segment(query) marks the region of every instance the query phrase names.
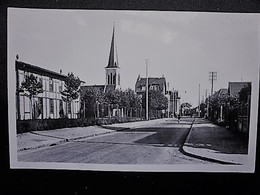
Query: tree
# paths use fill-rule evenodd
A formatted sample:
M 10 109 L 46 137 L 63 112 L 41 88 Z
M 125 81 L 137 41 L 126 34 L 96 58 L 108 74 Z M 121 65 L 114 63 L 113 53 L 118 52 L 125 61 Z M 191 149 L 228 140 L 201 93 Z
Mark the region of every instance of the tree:
M 248 96 L 251 95 L 251 85 L 247 85 L 249 86 L 246 86 L 240 90 L 239 94 L 238 92 L 239 96 L 239 100 L 241 104 L 242 102 L 244 104 L 248 102 Z
M 133 109 L 136 113 L 137 111 L 137 109 L 141 107 L 141 101 L 140 97 L 136 94 L 135 95 L 135 91 L 129 88 L 124 91 L 122 91 L 120 105 L 121 109 L 122 107 L 126 109 L 126 111 L 127 115 L 132 117 L 133 115 Z M 127 113 L 131 112 L 130 113 L 130 114 Z
M 61 93 L 62 96 L 62 100 L 66 102 L 66 112 L 68 115 L 68 104 L 72 102 L 70 101 L 77 99 L 79 97 L 80 89 L 81 80 L 77 77 L 71 72 L 72 73 L 68 73 L 67 79 L 65 81 L 65 88 Z
M 43 86 L 41 82 L 37 80 L 39 79 L 38 78 L 32 74 L 28 75 L 25 75 L 25 79 L 24 80 L 21 84 L 21 86 L 19 90 L 19 92 L 23 92 L 25 96 L 29 97 L 30 101 L 31 117 L 31 119 L 34 119 L 35 117 L 33 106 L 34 105 L 33 102 L 35 96 L 43 92 Z
M 148 95 L 148 107 L 153 111 L 159 111 L 164 110 L 168 108 L 168 101 L 167 97 L 160 92 L 161 91 L 153 90 L 149 90 Z M 142 96 L 142 106 L 145 110 L 146 106 L 146 97 L 144 93 Z
M 103 103 L 103 96 L 100 90 L 96 88 L 92 87 L 90 87 L 90 88 L 86 90 L 86 92 L 83 97 L 81 102 L 83 110 L 82 109 L 84 117 L 88 117 L 93 118 L 99 117 L 97 115 L 98 110 L 98 105 Z

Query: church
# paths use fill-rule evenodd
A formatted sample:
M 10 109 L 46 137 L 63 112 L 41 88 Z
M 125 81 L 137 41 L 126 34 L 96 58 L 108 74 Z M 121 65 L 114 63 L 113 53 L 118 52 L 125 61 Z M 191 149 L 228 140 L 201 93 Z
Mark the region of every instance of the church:
M 87 85 L 81 86 L 81 93 L 82 95 L 85 94 L 86 90 L 92 87 L 97 89 L 103 92 L 108 92 L 113 90 L 120 89 L 120 69 L 118 61 L 118 56 L 115 38 L 115 26 L 113 26 L 112 38 L 111 43 L 109 55 L 108 63 L 106 67 L 105 68 L 105 73 L 106 83 L 103 85 Z
M 120 82 L 120 69 L 118 60 L 118 56 L 116 43 L 115 38 L 115 25 L 113 25 L 112 37 L 109 55 L 107 66 L 105 68 L 105 84 L 97 85 L 87 85 L 81 86 L 81 97 L 82 97 L 87 93 L 85 92 L 91 88 L 92 88 L 96 89 L 102 93 L 106 93 L 112 91 L 114 91 L 118 89 L 121 89 Z M 116 116 L 123 115 L 120 113 L 122 112 L 117 109 L 113 109 L 112 112 L 112 116 L 118 115 Z

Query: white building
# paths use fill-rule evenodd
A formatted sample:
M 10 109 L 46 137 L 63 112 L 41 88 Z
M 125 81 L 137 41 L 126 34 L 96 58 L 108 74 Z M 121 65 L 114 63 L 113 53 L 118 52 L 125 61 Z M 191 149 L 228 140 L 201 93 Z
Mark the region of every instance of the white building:
M 61 93 L 64 89 L 65 80 L 67 79 L 67 76 L 33 65 L 25 63 L 17 60 L 15 65 L 16 71 L 16 100 L 17 120 L 38 119 L 54 119 L 61 118 L 68 115 L 68 118 L 78 118 L 80 106 L 79 98 L 67 104 L 67 103 L 63 101 Z M 26 91 L 22 92 L 19 90 L 23 81 L 25 80 L 25 75 L 30 75 L 32 74 L 37 77 L 37 80 L 41 82 L 43 87 L 43 92 L 35 96 L 31 102 L 29 98 L 26 94 Z

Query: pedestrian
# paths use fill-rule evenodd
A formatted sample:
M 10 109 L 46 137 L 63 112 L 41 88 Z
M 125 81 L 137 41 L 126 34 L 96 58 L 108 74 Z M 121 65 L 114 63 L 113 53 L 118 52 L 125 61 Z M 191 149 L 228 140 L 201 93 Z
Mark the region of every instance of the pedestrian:
M 178 114 L 178 124 L 180 121 L 180 114 Z

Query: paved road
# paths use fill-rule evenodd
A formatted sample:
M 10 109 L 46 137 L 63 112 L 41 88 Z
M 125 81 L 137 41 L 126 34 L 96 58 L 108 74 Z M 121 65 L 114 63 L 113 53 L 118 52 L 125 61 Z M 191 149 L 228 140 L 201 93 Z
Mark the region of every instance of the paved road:
M 168 119 L 165 121 L 155 125 L 149 126 L 149 124 L 141 128 L 137 128 L 123 131 L 119 131 L 105 135 L 74 141 L 72 141 L 62 144 L 21 154 L 18 155 L 18 161 L 35 162 L 66 162 L 77 163 L 120 164 L 190 164 L 188 163 L 197 164 L 204 164 L 209 162 L 186 156 L 179 151 L 179 148 L 183 143 L 187 135 L 193 119 L 189 118 L 182 119 L 180 123 L 173 119 Z

